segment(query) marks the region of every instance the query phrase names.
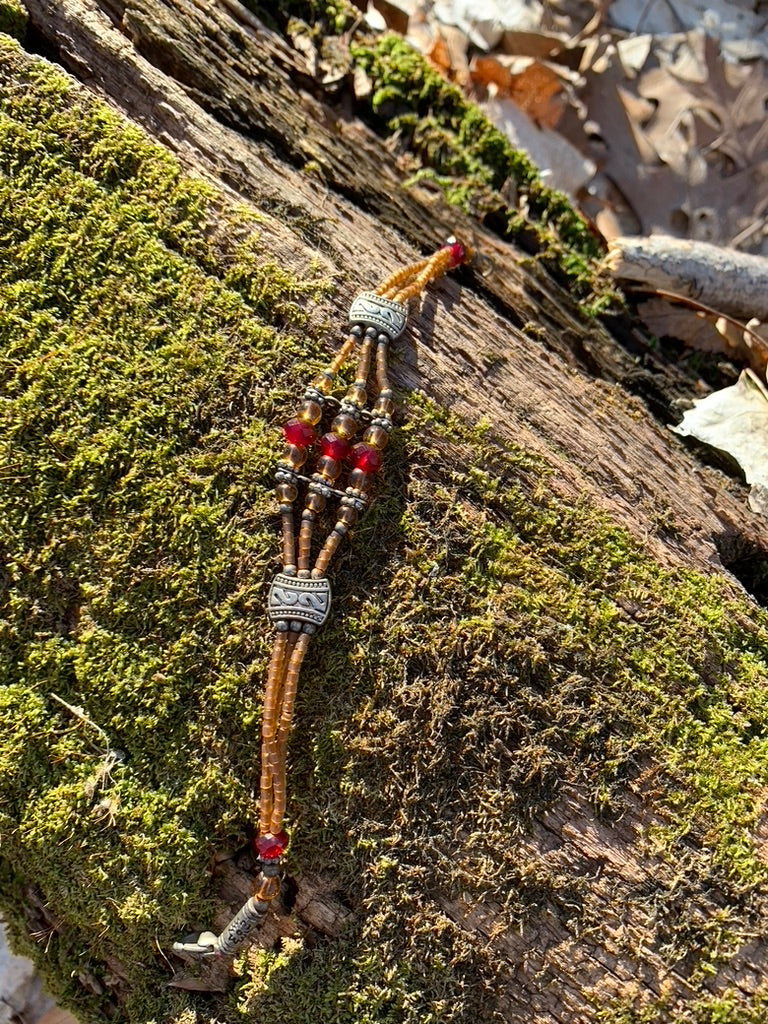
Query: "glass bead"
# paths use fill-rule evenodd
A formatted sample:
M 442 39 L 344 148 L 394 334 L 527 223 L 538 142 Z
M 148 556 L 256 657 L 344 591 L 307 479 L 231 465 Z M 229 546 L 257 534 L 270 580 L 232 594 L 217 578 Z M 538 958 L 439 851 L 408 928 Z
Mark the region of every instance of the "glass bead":
M 283 502 L 291 503 L 296 499 L 298 492 L 296 487 L 292 484 L 281 483 L 277 486 L 276 491 L 278 499 Z
M 351 450 L 351 447 L 346 439 L 333 433 L 326 433 L 320 440 L 320 446 L 324 455 L 341 462 L 348 458 Z
M 344 440 L 353 438 L 358 429 L 358 422 L 355 417 L 347 413 L 342 413 L 335 417 L 332 423 L 332 431 Z
M 315 513 L 319 513 L 323 511 L 326 504 L 326 500 L 324 496 L 315 492 L 310 494 L 307 503 L 307 509 Z
M 354 446 L 352 453 L 352 462 L 354 467 L 362 470 L 368 473 L 375 473 L 379 471 L 382 462 L 381 453 L 375 448 L 368 444 L 361 443 Z
M 390 398 L 380 396 L 375 403 L 374 412 L 386 415 L 391 415 L 395 408 L 395 402 Z
M 279 858 L 288 846 L 288 836 L 283 830 L 276 834 L 268 833 L 260 835 L 255 838 L 253 843 L 254 851 L 259 859 L 266 860 L 273 860 Z
M 322 417 L 322 408 L 318 403 L 312 400 L 306 400 L 301 407 L 298 415 L 301 420 L 308 423 L 313 426 L 317 424 Z
M 268 903 L 278 895 L 280 887 L 280 880 L 276 877 L 262 877 L 258 883 L 254 893 L 255 898 Z
M 352 402 L 360 408 L 365 406 L 367 399 L 367 392 L 365 388 L 357 384 L 353 384 L 349 389 L 346 396 L 347 399 Z
M 317 463 L 317 472 L 330 481 L 335 481 L 340 474 L 342 467 L 341 462 L 328 456 L 322 456 Z
M 352 526 L 357 522 L 358 514 L 356 510 L 349 506 L 343 506 L 340 510 L 338 516 L 338 520 L 346 526 Z
M 312 444 L 315 440 L 316 436 L 313 426 L 297 418 L 293 418 L 286 423 L 283 427 L 283 431 L 286 439 L 289 443 L 298 447 L 306 447 Z
M 366 430 L 363 436 L 363 441 L 371 445 L 375 448 L 381 450 L 387 445 L 389 438 L 388 434 L 381 426 L 373 425 Z
M 301 468 L 307 460 L 307 452 L 306 448 L 297 446 L 293 444 L 286 444 L 283 454 L 283 461 L 289 465 L 295 470 Z
M 451 261 L 450 266 L 453 268 L 461 264 L 464 260 L 466 256 L 466 251 L 463 245 L 459 242 L 453 242 L 445 247 L 451 252 Z
M 369 490 L 373 482 L 373 476 L 369 473 L 360 468 L 356 468 L 351 471 L 349 478 L 349 485 L 363 492 Z

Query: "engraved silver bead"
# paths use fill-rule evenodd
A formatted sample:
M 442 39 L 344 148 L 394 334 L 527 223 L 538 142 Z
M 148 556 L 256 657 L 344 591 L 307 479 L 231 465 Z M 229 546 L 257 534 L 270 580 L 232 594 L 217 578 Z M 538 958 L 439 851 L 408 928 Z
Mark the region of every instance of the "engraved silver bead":
M 267 606 L 268 615 L 273 622 L 288 622 L 292 631 L 300 632 L 307 624 L 315 629 L 323 624 L 329 615 L 331 604 L 331 593 L 330 584 L 327 578 L 315 579 L 289 576 L 283 573 L 278 573 L 273 580 L 269 592 Z
M 374 292 L 364 292 L 357 296 L 351 306 L 349 316 L 350 322 L 367 328 L 366 333 L 368 337 L 376 338 L 380 332 L 384 332 L 393 339 L 398 337 L 405 329 L 407 318 L 407 308 L 404 304 L 395 302 L 378 295 Z

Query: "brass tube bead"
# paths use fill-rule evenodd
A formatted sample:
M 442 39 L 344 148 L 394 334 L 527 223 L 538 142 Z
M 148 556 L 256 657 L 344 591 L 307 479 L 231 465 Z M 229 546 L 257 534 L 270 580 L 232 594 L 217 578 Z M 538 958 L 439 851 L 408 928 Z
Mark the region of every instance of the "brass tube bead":
M 347 338 L 339 351 L 329 365 L 329 373 L 335 375 L 347 359 L 356 346 L 358 340 L 356 336 L 350 334 Z
M 278 763 L 273 782 L 273 807 L 268 830 L 276 835 L 281 829 L 286 803 L 285 765 L 287 739 L 292 723 L 298 680 L 302 663 L 311 637 L 308 633 L 301 633 L 298 637 L 292 651 L 286 668 L 278 730 L 274 745 L 274 749 Z
M 318 557 L 313 574 L 317 573 L 320 576 L 324 575 L 342 540 L 342 535 L 334 530 L 328 536 Z
M 394 294 L 403 282 L 425 267 L 430 261 L 430 257 L 416 263 L 400 269 L 388 277 L 376 290 L 376 294 L 386 298 L 392 298 Z
M 290 509 L 282 512 L 283 554 L 283 565 L 284 569 L 295 567 L 296 563 L 296 551 L 295 530 L 293 508 L 292 505 Z
M 380 342 L 377 348 L 376 364 L 377 368 L 377 380 L 381 390 L 387 390 L 389 387 L 388 372 L 387 355 L 388 345 L 386 341 Z

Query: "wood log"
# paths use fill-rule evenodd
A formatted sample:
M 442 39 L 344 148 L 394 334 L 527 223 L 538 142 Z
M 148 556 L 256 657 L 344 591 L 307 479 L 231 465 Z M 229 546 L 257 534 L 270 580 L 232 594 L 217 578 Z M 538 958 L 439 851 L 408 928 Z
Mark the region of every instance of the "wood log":
M 652 289 L 659 289 L 698 301 L 714 310 L 740 318 L 745 322 L 755 318 L 761 321 L 768 320 L 768 258 L 698 241 L 655 235 L 650 237 L 618 237 L 609 243 L 605 266 L 616 278 Z
M 748 1013 L 759 1004 L 768 948 L 761 934 L 766 900 L 759 845 L 766 821 L 758 778 L 743 778 L 754 811 L 719 819 L 709 797 L 736 807 L 741 776 L 726 757 L 763 735 L 761 612 L 741 581 L 761 599 L 768 544 L 738 482 L 702 463 L 623 387 L 644 373 L 683 393 L 691 384 L 639 348 L 630 354 L 601 325 L 583 318 L 569 293 L 509 244 L 419 188 L 404 189 L 401 161 L 355 113 L 349 97 L 323 96 L 304 57 L 232 0 L 221 6 L 201 0 L 26 0 L 36 40 L 77 79 L 172 150 L 187 170 L 216 186 L 222 234 L 237 202 L 256 214 L 264 260 L 301 279 L 315 260 L 334 287 L 309 310 L 307 331 L 342 322 L 352 293 L 455 232 L 470 232 L 495 269 L 488 279 L 466 273 L 431 293 L 417 312 L 392 374 L 408 415 L 424 432 L 397 455 L 374 541 L 364 525 L 337 582 L 343 618 L 302 683 L 304 703 L 292 742 L 295 836 L 285 901 L 268 923 L 265 946 L 237 963 L 238 993 L 168 1003 L 164 986 L 175 970 L 162 956 L 182 926 L 220 924 L 250 889 L 252 864 L 241 850 L 203 871 L 187 846 L 182 876 L 196 900 L 219 897 L 214 923 L 208 906 L 162 891 L 171 868 L 147 869 L 151 855 L 123 825 L 100 820 L 69 779 L 34 796 L 38 823 L 49 801 L 74 800 L 68 830 L 96 820 L 81 850 L 62 827 L 50 852 L 64 863 L 62 879 L 34 877 L 39 851 L 21 793 L 6 872 L 14 882 L 2 906 L 21 929 L 46 939 L 35 951 L 69 1007 L 136 1020 L 202 1021 L 236 1012 L 269 1021 L 479 1020 L 555 1024 L 637 1012 L 655 1023 L 729 1002 Z M 239 808 L 247 803 L 232 765 L 244 766 L 241 708 L 257 703 L 241 661 L 264 656 L 259 624 L 226 662 L 232 634 L 221 644 L 224 663 L 242 683 L 236 697 L 212 684 L 194 710 L 204 723 L 193 751 L 207 784 L 221 771 Z M 132 809 L 159 846 L 171 839 L 164 815 L 191 829 L 204 796 L 174 780 L 153 782 L 151 726 L 134 754 L 153 800 Z M 218 455 L 231 412 L 219 409 L 213 429 L 199 430 L 200 462 L 182 466 L 177 485 L 215 488 L 231 469 Z M 77 916 L 105 852 L 123 872 L 113 931 Z M 104 623 L 108 599 L 97 596 L 46 642 L 76 659 Z M 220 599 L 196 609 L 195 629 L 253 616 L 253 590 L 239 578 Z M 260 365 L 247 396 L 266 420 L 284 406 L 286 357 L 274 343 L 280 382 Z M 59 771 L 62 743 L 33 718 L 20 750 Z M 159 575 L 174 521 L 156 509 L 161 540 L 137 571 L 140 588 Z M 242 842 L 246 821 L 212 799 L 202 817 Z M 153 664 L 122 689 L 127 708 L 137 692 L 162 686 L 165 670 Z M 186 634 L 173 650 L 188 677 L 209 654 Z M 248 572 L 263 574 L 263 556 L 243 542 L 238 556 Z M 236 514 L 253 526 L 259 490 Z M 64 667 L 63 682 L 88 686 L 87 673 Z M 128 642 L 117 621 L 107 659 Z M 729 871 L 728 857 L 747 860 L 754 875 Z M 102 879 L 104 900 L 116 902 L 117 884 Z M 155 948 L 152 913 L 162 916 L 162 933 Z M 646 717 L 671 746 L 642 729 Z M 124 895 L 135 876 L 136 903 Z

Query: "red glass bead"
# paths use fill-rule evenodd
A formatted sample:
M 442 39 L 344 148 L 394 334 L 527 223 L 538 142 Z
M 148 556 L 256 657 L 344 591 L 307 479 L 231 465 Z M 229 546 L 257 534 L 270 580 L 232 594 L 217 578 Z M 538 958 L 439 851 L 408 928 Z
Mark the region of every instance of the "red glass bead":
M 276 834 L 267 833 L 256 837 L 253 842 L 255 852 L 259 859 L 266 860 L 274 860 L 279 858 L 285 850 L 288 844 L 288 836 L 283 830 Z
M 354 467 L 369 473 L 377 473 L 381 467 L 382 460 L 380 451 L 373 447 L 365 443 L 361 443 L 354 446 L 352 450 L 352 462 Z
M 466 256 L 466 251 L 463 245 L 459 242 L 454 242 L 446 246 L 451 252 L 451 268 L 455 267 L 462 263 Z
M 348 458 L 351 448 L 348 442 L 343 438 L 333 433 L 326 433 L 320 440 L 320 444 L 323 454 L 331 458 L 340 462 Z
M 299 447 L 306 447 L 312 444 L 315 440 L 316 436 L 312 425 L 294 417 L 283 426 L 283 431 L 286 439 L 289 443 Z

